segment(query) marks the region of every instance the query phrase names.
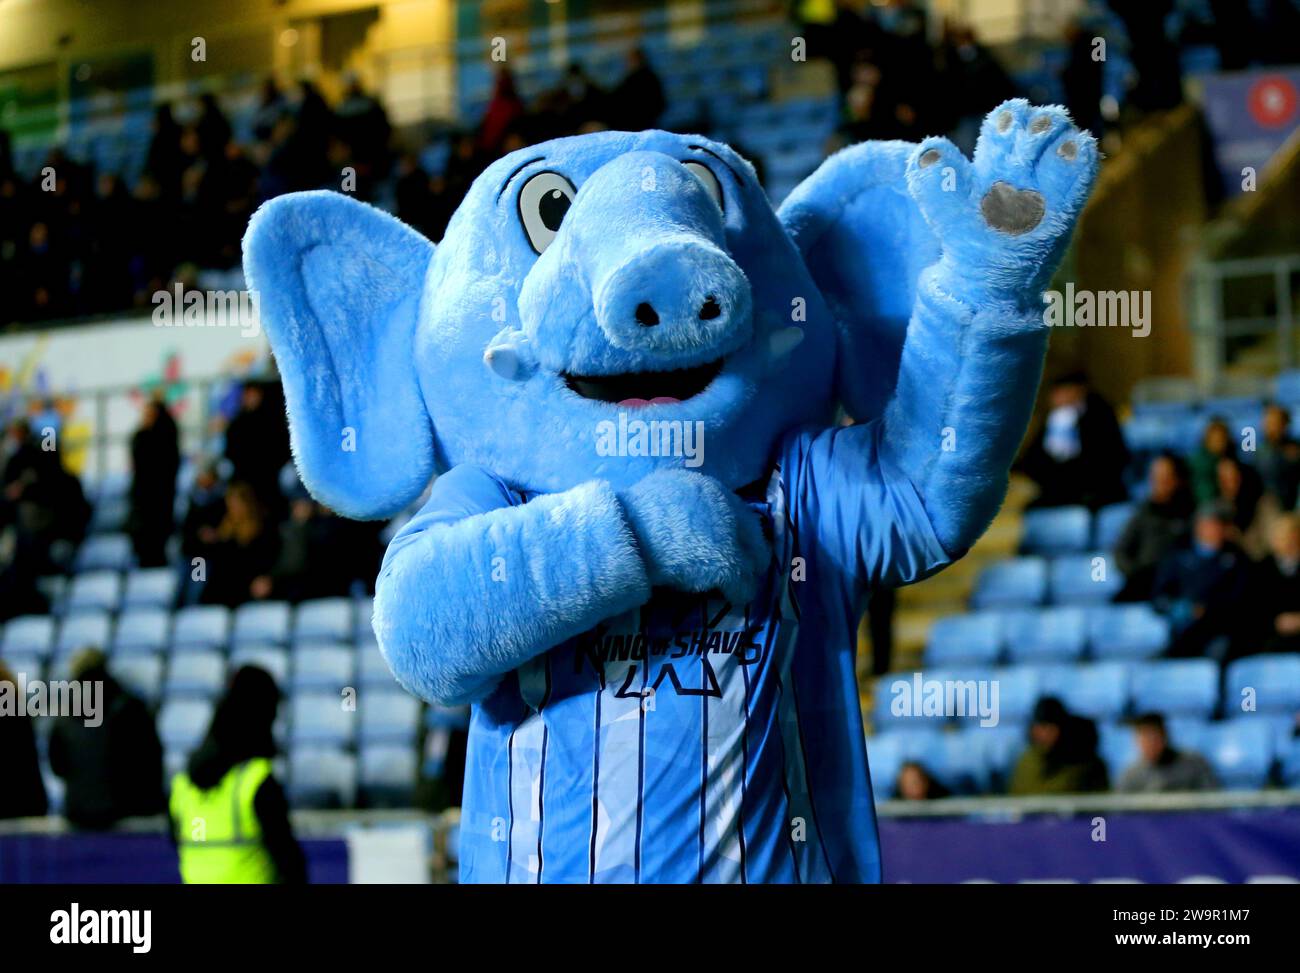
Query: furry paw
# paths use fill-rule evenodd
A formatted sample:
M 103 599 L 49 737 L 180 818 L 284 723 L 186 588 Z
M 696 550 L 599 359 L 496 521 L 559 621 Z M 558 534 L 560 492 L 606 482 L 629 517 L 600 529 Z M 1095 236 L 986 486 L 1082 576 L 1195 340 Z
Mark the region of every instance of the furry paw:
M 908 188 L 943 245 L 945 261 L 957 275 L 1009 295 L 1032 289 L 1034 297 L 1047 284 L 1069 240 L 1071 230 L 1091 188 L 1097 165 L 1097 146 L 1092 136 L 1075 128 L 1063 108 L 1032 106 L 1022 98 L 1005 102 L 985 118 L 972 162 L 967 160 L 947 138 L 928 138 L 918 146 L 907 165 Z
M 643 555 L 650 584 L 692 592 L 720 591 L 733 604 L 746 604 L 756 595 L 758 583 L 770 560 L 771 553 L 757 517 L 734 493 L 710 476 L 687 470 L 665 470 L 652 473 L 619 495 Z

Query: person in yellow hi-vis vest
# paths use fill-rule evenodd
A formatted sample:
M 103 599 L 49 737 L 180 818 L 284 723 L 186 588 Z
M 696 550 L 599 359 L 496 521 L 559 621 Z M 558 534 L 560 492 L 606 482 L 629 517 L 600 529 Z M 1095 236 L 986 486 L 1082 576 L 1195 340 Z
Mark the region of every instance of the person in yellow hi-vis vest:
M 300 883 L 306 880 L 305 859 L 291 829 L 287 799 L 271 768 L 275 750 L 272 728 L 281 695 L 273 679 L 264 669 L 247 665 L 236 671 L 226 692 L 216 707 L 207 735 L 190 757 L 186 771 L 173 777 L 169 806 L 173 837 L 177 845 L 181 878 L 187 884 L 245 884 Z

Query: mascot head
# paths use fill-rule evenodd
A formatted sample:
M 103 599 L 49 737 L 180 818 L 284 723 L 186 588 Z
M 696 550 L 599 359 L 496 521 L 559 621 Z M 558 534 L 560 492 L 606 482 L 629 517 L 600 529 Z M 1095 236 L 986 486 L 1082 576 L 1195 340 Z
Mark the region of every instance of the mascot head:
M 796 240 L 774 212 L 750 165 L 729 148 L 694 135 L 608 132 L 555 140 L 504 156 L 478 176 L 437 246 L 379 210 L 325 190 L 276 198 L 258 210 L 245 241 L 245 266 L 285 384 L 295 456 L 305 483 L 319 499 L 351 517 L 388 517 L 414 500 L 434 473 L 463 463 L 483 466 L 525 491 L 556 492 L 597 477 L 623 488 L 659 468 L 689 465 L 738 488 L 765 473 L 777 435 L 796 424 L 829 418 L 836 399 L 837 327 Z

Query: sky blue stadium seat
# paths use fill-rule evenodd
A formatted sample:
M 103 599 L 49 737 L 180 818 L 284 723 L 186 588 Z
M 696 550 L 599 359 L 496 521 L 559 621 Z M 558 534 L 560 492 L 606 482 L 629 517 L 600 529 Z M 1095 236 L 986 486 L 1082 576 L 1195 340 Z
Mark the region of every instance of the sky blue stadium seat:
M 120 615 L 114 633 L 112 649 L 115 656 L 125 654 L 142 652 L 149 653 L 165 651 L 169 643 L 170 613 L 160 608 L 139 608 L 125 611 Z
M 345 641 L 351 639 L 354 631 L 354 605 L 351 599 L 340 597 L 308 600 L 299 604 L 294 615 L 293 630 L 293 641 L 322 640 Z
M 941 618 L 934 623 L 928 634 L 924 659 L 928 666 L 994 665 L 1000 655 L 1002 640 L 1002 622 L 1000 614 L 993 612 L 979 612 Z
M 1086 644 L 1085 612 L 1081 609 L 1070 607 L 1054 607 L 1034 610 L 1007 612 L 1004 619 L 1004 635 L 1008 657 L 1015 662 L 1048 663 L 1074 661 L 1082 657 Z
M 291 656 L 291 685 L 295 691 L 327 690 L 335 693 L 355 682 L 356 666 L 356 655 L 350 644 L 323 642 L 309 642 L 296 645 Z
M 1284 786 L 1293 789 L 1300 789 L 1300 737 L 1291 736 L 1276 740 L 1277 753 L 1280 777 Z
M 159 712 L 157 725 L 160 738 L 165 747 L 188 752 L 198 744 L 206 732 L 212 716 L 214 705 L 210 699 L 188 698 L 165 699 Z
M 1219 676 L 1217 664 L 1207 658 L 1162 660 L 1134 663 L 1131 670 L 1131 695 L 1133 708 L 1136 713 L 1153 711 L 1166 716 L 1193 716 L 1207 718 L 1213 715 L 1219 696 Z
M 921 671 L 921 698 L 917 698 L 916 681 L 917 672 L 911 671 L 890 672 L 877 679 L 874 686 L 874 725 L 877 732 L 889 732 L 905 730 L 936 731 L 949 722 L 951 714 L 946 707 L 946 701 L 940 698 L 942 712 L 933 712 L 933 703 L 928 710 L 925 705 L 936 685 L 946 692 L 948 684 L 956 681 L 977 680 L 986 675 L 988 670 L 927 668 Z
M 1109 552 L 1113 551 L 1123 530 L 1136 510 L 1138 504 L 1131 502 L 1118 502 L 1103 507 L 1094 514 L 1091 547 L 1097 550 Z
M 194 605 L 180 609 L 174 616 L 172 643 L 174 652 L 201 649 L 223 648 L 228 644 L 231 615 L 230 609 L 217 605 Z
M 287 644 L 289 638 L 291 614 L 291 607 L 287 602 L 251 602 L 240 606 L 235 610 L 233 618 L 232 645 L 236 646 L 242 643 Z
M 50 606 L 50 614 L 58 616 L 62 614 L 63 603 L 69 586 L 69 579 L 61 575 L 49 575 L 36 578 L 37 590 L 46 597 Z
M 1021 552 L 1027 554 L 1060 554 L 1080 552 L 1086 550 L 1091 540 L 1092 520 L 1089 510 L 1081 505 L 1060 507 L 1031 509 L 1023 514 L 1023 531 L 1020 543 Z
M 1007 666 L 993 670 L 985 675 L 997 688 L 997 704 L 999 725 L 1023 723 L 1028 720 L 1041 693 L 1040 684 L 1040 670 L 1044 667 L 1035 665 Z M 968 724 L 979 724 L 978 719 L 968 719 L 961 722 Z
M 1125 660 L 1146 659 L 1162 654 L 1170 642 L 1170 622 L 1147 604 L 1123 604 L 1091 607 L 1087 611 L 1088 642 L 1093 658 Z
M 1099 740 L 1098 752 L 1107 767 L 1111 788 L 1115 787 L 1121 775 L 1139 759 L 1134 728 L 1129 723 L 1109 722 L 1099 722 L 1098 726 Z
M 72 579 L 65 603 L 65 613 L 69 614 L 82 611 L 98 611 L 113 612 L 117 610 L 122 596 L 122 577 L 117 571 L 95 571 L 79 574 Z
M 1183 436 L 1182 428 L 1186 420 L 1179 417 L 1153 414 L 1135 414 L 1122 424 L 1123 437 L 1127 446 L 1132 452 L 1140 454 L 1151 454 L 1166 449 L 1175 449 L 1181 447 Z
M 173 654 L 169 661 L 165 683 L 165 688 L 168 698 L 183 696 L 217 697 L 225 687 L 227 671 L 226 660 L 222 654 L 209 650 Z
M 896 796 L 896 782 L 898 773 L 905 760 L 903 738 L 905 734 L 899 731 L 884 733 L 877 733 L 867 738 L 867 749 L 874 796 L 876 801 L 891 799 Z
M 111 673 L 124 686 L 151 705 L 156 705 L 162 697 L 163 669 L 163 661 L 160 655 L 143 653 L 122 657 L 114 657 L 111 661 L 109 667 Z
M 113 571 L 122 571 L 130 568 L 133 560 L 130 538 L 125 534 L 101 534 L 88 537 L 78 550 L 74 560 L 74 572 L 79 574 L 84 572 L 108 570 Z
M 1278 374 L 1275 380 L 1274 395 L 1277 400 L 1290 403 L 1300 402 L 1300 369 L 1292 369 Z
M 398 684 L 376 643 L 371 642 L 357 644 L 358 680 L 361 688 L 396 688 Z
M 986 792 L 990 789 L 992 776 L 986 761 L 986 751 L 983 739 L 973 732 L 944 732 L 926 735 L 916 758 L 934 778 L 955 794 L 973 794 Z
M 413 803 L 415 786 L 418 774 L 418 757 L 413 745 L 380 744 L 362 745 L 359 754 L 359 783 L 363 804 L 372 807 L 407 807 Z
M 20 653 L 37 655 L 44 659 L 48 658 L 53 649 L 55 634 L 56 620 L 50 615 L 28 615 L 12 618 L 4 627 L 3 636 L 0 640 L 0 658 Z
M 233 650 L 230 657 L 231 672 L 245 665 L 257 666 L 270 674 L 283 691 L 289 686 L 290 660 L 288 651 L 278 646 L 253 644 L 249 643 L 238 647 Z
M 1097 720 L 1117 720 L 1126 713 L 1129 697 L 1129 669 L 1127 664 L 1118 662 L 1098 662 L 1067 667 L 1045 667 L 1041 688 L 1043 693 L 1057 696 L 1071 712 Z
M 451 706 L 432 703 L 427 706 L 425 717 L 425 726 L 431 729 L 438 728 L 458 730 L 464 730 L 468 728 L 470 719 L 470 709 L 469 705 Z
M 110 616 L 105 612 L 84 612 L 66 618 L 60 626 L 54 649 L 55 657 L 66 657 L 84 648 L 95 648 L 107 651 L 111 644 L 111 636 L 112 624 Z
M 355 757 L 338 749 L 312 746 L 308 747 L 296 747 L 290 752 L 288 789 L 291 806 L 305 808 L 346 808 L 355 805 L 357 786 L 357 763 Z
M 167 567 L 134 570 L 127 575 L 125 590 L 122 601 L 122 609 L 139 608 L 153 608 L 170 609 L 175 602 L 178 577 L 174 569 Z
M 89 533 L 93 535 L 116 533 L 121 532 L 125 526 L 130 507 L 129 500 L 124 497 L 107 497 L 97 500 L 94 505 L 89 526 Z
M 1027 745 L 1027 727 L 1025 723 L 1009 721 L 1005 718 L 998 726 L 984 727 L 975 722 L 961 731 L 974 739 L 983 752 L 983 762 L 989 781 L 989 789 L 995 792 L 1005 790 L 1015 764 Z
M 1052 558 L 1050 564 L 1050 580 L 1051 600 L 1058 605 L 1074 605 L 1110 602 L 1124 586 L 1124 578 L 1111 554 L 1095 550 L 1091 553 L 1062 555 Z
M 1252 655 L 1229 664 L 1226 672 L 1225 711 L 1229 713 L 1240 712 L 1245 690 L 1254 690 L 1253 698 L 1255 710 L 1260 713 L 1294 713 L 1300 710 L 1300 654 Z
M 1046 597 L 1048 580 L 1046 562 L 1043 558 L 1026 556 L 999 561 L 985 568 L 977 580 L 971 601 L 972 607 L 977 609 L 1041 606 Z
M 345 700 L 339 693 L 327 692 L 304 692 L 293 694 L 291 698 L 290 738 L 294 746 L 346 746 L 351 744 L 355 734 L 356 714 L 355 709 L 346 708 Z
M 1274 757 L 1275 739 L 1272 729 L 1266 723 L 1242 719 L 1232 719 L 1211 725 L 1202 754 L 1213 766 L 1221 784 L 1225 789 L 1262 787 L 1267 784 Z
M 363 745 L 385 743 L 402 744 L 412 748 L 420 729 L 421 701 L 400 689 L 389 691 L 373 690 L 361 693 L 358 700 L 359 728 L 359 739 Z

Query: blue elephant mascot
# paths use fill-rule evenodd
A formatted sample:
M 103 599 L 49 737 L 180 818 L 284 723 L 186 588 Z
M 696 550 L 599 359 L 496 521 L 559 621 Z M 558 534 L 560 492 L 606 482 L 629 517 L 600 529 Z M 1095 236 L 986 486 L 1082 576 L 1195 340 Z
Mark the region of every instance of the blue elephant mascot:
M 774 212 L 748 163 L 723 143 L 660 131 L 593 133 L 532 146 L 496 161 L 476 180 L 437 246 L 383 212 L 333 192 L 294 193 L 266 203 L 245 236 L 245 269 L 284 381 L 296 466 L 314 497 L 351 518 L 389 518 L 413 504 L 435 479 L 427 500 L 390 543 L 378 581 L 373 623 L 380 649 L 400 684 L 427 702 L 472 704 L 460 840 L 463 882 L 879 882 L 881 863 L 855 668 L 855 629 L 870 588 L 910 584 L 961 558 L 994 517 L 1034 401 L 1047 341 L 1041 298 L 1093 183 L 1098 150 L 1062 111 L 1012 100 L 986 118 L 972 162 L 945 139 L 857 144 L 831 157 Z

